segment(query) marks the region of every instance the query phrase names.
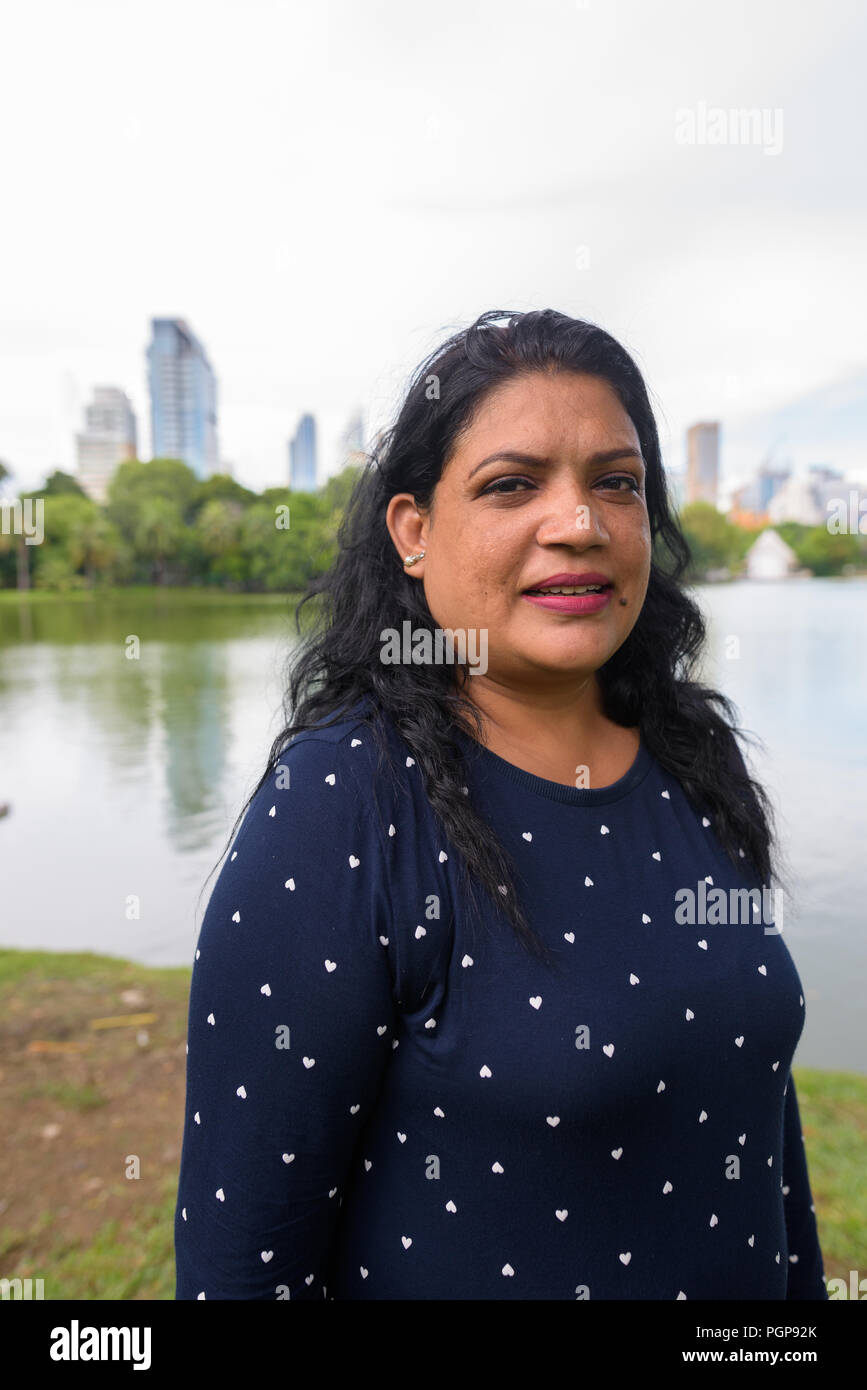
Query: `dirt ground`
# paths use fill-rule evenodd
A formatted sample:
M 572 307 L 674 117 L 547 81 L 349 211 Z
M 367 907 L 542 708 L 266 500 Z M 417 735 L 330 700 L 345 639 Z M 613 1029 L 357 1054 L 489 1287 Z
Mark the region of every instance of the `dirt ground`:
M 107 1221 L 119 1221 L 119 1243 L 148 1209 L 156 1208 L 176 1185 L 183 1125 L 186 1019 L 189 972 L 153 972 L 119 961 L 94 966 L 77 976 L 39 970 L 0 987 L 0 1100 L 3 1160 L 0 1169 L 0 1277 L 40 1273 L 58 1247 L 86 1249 Z M 93 1027 L 105 1017 L 125 1019 L 122 1026 Z M 32 1268 L 19 1269 L 22 1259 Z

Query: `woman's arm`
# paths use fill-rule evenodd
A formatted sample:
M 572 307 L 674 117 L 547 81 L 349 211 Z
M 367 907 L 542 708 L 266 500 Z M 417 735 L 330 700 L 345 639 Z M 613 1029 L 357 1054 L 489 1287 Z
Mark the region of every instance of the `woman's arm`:
M 190 992 L 185 1123 L 175 1223 L 176 1299 L 321 1299 L 344 1183 L 355 1145 L 373 1107 L 392 1046 L 395 1022 L 389 959 L 378 937 L 388 935 L 390 915 L 379 834 L 358 780 L 366 755 L 348 742 L 304 735 L 287 749 L 280 762 L 289 772 L 289 788 L 270 777 L 253 800 L 216 884 L 201 927 Z
M 824 1280 L 824 1269 L 812 1199 L 795 1085 L 790 1071 L 785 1099 L 783 1157 L 784 1208 L 788 1240 L 789 1269 L 786 1300 L 827 1300 L 828 1296 Z

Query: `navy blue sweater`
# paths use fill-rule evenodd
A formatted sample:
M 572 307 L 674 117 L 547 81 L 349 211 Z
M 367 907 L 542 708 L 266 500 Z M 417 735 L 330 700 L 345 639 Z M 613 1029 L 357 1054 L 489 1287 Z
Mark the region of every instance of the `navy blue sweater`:
M 391 724 L 387 734 L 399 766 L 395 782 L 379 764 L 362 703 L 341 724 L 297 737 L 254 799 L 218 877 L 201 927 L 191 981 L 185 1124 L 175 1223 L 177 1299 L 827 1299 L 791 1063 L 804 1023 L 803 988 L 783 938 L 765 918 L 745 924 L 685 924 L 676 893 L 757 886 L 735 869 L 703 816 L 642 744 L 631 770 L 609 787 L 582 790 L 537 778 L 462 735 L 466 791 L 510 853 L 526 918 L 557 954 L 554 970 L 530 957 L 478 887 L 484 930 L 471 927 L 456 853 L 433 815 L 419 767 Z

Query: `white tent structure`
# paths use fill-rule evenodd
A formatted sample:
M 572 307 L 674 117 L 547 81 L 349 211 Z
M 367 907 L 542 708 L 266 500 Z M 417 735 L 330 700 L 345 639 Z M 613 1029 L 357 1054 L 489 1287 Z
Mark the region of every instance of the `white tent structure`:
M 776 531 L 768 529 L 763 531 L 748 551 L 745 558 L 745 575 L 749 580 L 776 580 L 789 577 L 800 568 L 795 553 Z

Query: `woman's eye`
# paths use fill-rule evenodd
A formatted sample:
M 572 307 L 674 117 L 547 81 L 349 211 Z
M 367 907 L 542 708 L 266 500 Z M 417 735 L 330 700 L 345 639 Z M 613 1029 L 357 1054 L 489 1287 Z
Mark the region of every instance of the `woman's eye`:
M 516 484 L 526 483 L 526 480 L 519 478 L 508 478 L 499 480 L 489 485 L 483 491 L 481 495 L 489 494 L 506 495 L 514 495 L 514 494 L 501 491 L 503 488 L 512 486 Z
M 603 480 L 603 483 L 616 483 L 623 482 L 627 483 L 633 492 L 640 493 L 640 486 L 636 479 L 630 475 L 616 475 Z
M 513 490 L 516 485 L 532 486 L 527 480 L 519 478 L 507 478 L 495 481 L 483 489 L 482 495 L 490 494 L 495 495 L 515 495 Z M 626 483 L 629 489 L 638 495 L 640 492 L 640 484 L 632 475 L 613 475 L 602 480 L 602 485 Z M 619 486 L 612 490 L 623 491 Z

